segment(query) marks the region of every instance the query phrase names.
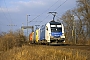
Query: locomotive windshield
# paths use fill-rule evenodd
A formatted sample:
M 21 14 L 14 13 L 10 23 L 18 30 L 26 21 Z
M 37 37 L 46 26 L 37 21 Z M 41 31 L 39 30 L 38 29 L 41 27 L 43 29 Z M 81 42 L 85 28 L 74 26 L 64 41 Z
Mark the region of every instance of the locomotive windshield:
M 60 28 L 56 27 L 51 27 L 51 32 L 62 32 L 62 28 L 58 27 Z
M 61 23 L 57 22 L 50 22 L 51 32 L 62 32 L 62 28 Z

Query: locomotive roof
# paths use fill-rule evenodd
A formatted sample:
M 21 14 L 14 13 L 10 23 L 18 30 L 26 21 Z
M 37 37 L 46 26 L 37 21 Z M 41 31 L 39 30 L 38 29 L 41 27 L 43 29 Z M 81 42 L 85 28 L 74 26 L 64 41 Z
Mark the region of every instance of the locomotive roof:
M 61 25 L 61 23 L 60 22 L 50 21 L 50 23 L 49 21 L 50 25 Z

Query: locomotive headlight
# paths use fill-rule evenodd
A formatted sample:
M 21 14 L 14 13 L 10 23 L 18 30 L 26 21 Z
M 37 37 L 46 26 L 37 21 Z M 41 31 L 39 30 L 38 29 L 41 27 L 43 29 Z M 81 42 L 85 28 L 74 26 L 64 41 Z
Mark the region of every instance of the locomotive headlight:
M 63 42 L 65 43 L 65 39 Z

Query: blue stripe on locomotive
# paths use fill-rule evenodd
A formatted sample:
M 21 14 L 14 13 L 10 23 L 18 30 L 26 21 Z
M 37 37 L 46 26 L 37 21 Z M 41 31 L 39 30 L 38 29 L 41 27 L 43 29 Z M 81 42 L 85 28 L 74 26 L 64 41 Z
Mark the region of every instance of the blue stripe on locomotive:
M 40 40 L 45 40 L 45 26 L 43 26 L 40 31 Z
M 51 36 L 56 37 L 54 38 L 59 38 L 62 34 L 62 32 L 51 32 Z

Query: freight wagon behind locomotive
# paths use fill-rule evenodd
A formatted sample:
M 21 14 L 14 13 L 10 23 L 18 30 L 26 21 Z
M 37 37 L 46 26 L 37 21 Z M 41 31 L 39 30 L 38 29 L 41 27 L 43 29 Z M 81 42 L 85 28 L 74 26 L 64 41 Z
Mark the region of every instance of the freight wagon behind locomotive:
M 31 38 L 33 39 L 35 40 L 31 40 L 29 41 L 34 41 L 36 43 L 43 43 L 47 44 L 56 43 L 56 44 L 60 43 L 64 43 L 65 41 L 64 28 L 63 24 L 59 22 L 58 22 L 53 21 L 49 22 L 44 25 L 40 28 L 35 30 L 34 35 L 35 36 Z M 31 35 L 29 36 L 31 37 Z
M 31 32 L 29 35 L 29 41 L 30 43 L 34 43 L 34 39 L 35 41 L 34 36 L 34 32 Z

